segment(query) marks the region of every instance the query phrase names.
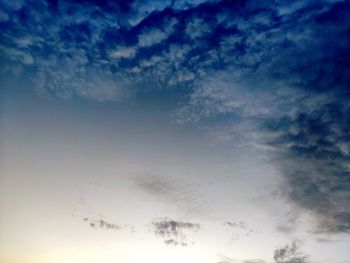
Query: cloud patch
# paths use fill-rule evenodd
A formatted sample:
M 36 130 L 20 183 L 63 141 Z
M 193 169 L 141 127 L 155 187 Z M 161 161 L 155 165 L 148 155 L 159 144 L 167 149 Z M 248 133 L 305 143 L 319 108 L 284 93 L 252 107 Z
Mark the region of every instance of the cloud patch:
M 187 235 L 189 234 L 198 232 L 200 229 L 200 225 L 197 223 L 186 222 L 178 221 L 167 218 L 163 218 L 155 221 L 151 224 L 152 227 L 156 236 L 160 237 L 166 245 L 181 246 L 186 246 L 195 242 L 189 241 Z
M 233 230 L 233 234 L 232 239 L 235 240 L 236 240 L 242 237 L 248 237 L 252 235 L 255 231 L 247 226 L 247 224 L 242 221 L 226 221 L 222 224 L 226 227 L 228 227 L 232 229 Z
M 276 249 L 273 256 L 275 262 L 278 263 L 305 263 L 310 262 L 309 257 L 303 254 L 300 250 L 300 248 L 298 242 L 294 241 L 289 245 Z
M 191 185 L 179 180 L 175 180 L 164 176 L 153 176 L 145 175 L 136 179 L 136 183 L 142 190 L 147 192 L 160 200 L 160 201 L 177 206 L 180 210 L 188 214 L 201 214 L 205 210 L 205 206 L 203 198 L 199 190 L 195 187 Z
M 84 218 L 83 221 L 89 223 L 89 225 L 90 227 L 95 229 L 98 228 L 108 230 L 120 230 L 121 228 L 121 226 L 111 223 L 108 222 L 102 219 L 97 220 L 93 220 L 88 218 Z
M 135 228 L 133 225 L 127 224 L 118 224 L 112 223 L 107 220 L 103 219 L 93 219 L 86 217 L 84 219 L 83 217 L 83 222 L 85 222 L 93 229 L 109 230 L 116 231 L 126 230 L 130 232 L 130 233 L 134 233 L 135 232 Z

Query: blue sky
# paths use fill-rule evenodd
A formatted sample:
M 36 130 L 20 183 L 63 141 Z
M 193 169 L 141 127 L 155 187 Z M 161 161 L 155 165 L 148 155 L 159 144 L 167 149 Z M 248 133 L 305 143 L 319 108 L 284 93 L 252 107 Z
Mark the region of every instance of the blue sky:
M 350 238 L 350 55 L 350 2 L 341 0 L 269 1 L 164 0 L 130 1 L 0 0 L 0 7 L 0 96 L 0 162 L 4 168 L 0 169 L 3 193 L 0 219 L 6 223 L 3 232 L 10 240 L 0 239 L 6 246 L 2 256 L 9 262 L 51 262 L 55 253 L 66 254 L 66 258 L 59 262 L 88 262 L 81 258 L 69 257 L 72 247 L 56 252 L 35 235 L 49 236 L 60 231 L 36 227 L 20 242 L 21 231 L 11 231 L 16 224 L 25 225 L 26 219 L 33 225 L 41 212 L 55 219 L 55 211 L 47 210 L 50 205 L 61 204 L 62 225 L 80 237 L 76 251 L 83 251 L 86 240 L 97 240 L 108 243 L 107 247 L 127 242 L 122 259 L 112 253 L 113 248 L 102 250 L 90 257 L 91 263 L 102 254 L 105 262 L 139 262 L 129 251 L 137 249 L 155 262 L 171 258 L 184 262 L 203 262 L 199 251 L 207 249 L 206 262 L 336 262 L 350 262 L 350 255 L 346 251 Z M 36 187 L 42 188 L 43 204 L 37 205 Z M 116 235 L 94 237 L 96 228 Z M 11 258 L 11 251 L 15 248 L 22 252 L 19 258 Z M 25 202 L 14 193 L 22 191 L 25 184 Z M 53 255 L 39 256 L 41 250 L 51 250 Z M 149 239 L 152 246 L 145 250 L 139 249 Z M 56 246 L 67 242 L 64 236 L 59 236 Z M 28 249 L 34 251 L 31 259 L 24 256 Z M 63 198 L 64 202 L 50 195 L 50 191 Z M 142 207 L 142 200 L 147 200 L 149 209 Z M 26 210 L 38 213 L 21 214 Z

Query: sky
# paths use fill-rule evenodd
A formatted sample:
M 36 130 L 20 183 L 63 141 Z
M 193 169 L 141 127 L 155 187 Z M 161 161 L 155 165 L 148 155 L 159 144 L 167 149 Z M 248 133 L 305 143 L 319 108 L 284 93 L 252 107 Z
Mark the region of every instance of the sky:
M 0 0 L 0 261 L 6 263 L 241 263 L 350 263 L 350 15 L 350 1 L 334 0 L 236 0 L 129 0 Z

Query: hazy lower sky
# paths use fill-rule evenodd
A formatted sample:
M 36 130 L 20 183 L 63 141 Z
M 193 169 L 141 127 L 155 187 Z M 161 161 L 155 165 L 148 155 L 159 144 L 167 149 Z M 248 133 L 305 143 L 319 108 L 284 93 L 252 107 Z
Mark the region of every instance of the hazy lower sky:
M 350 2 L 337 0 L 269 1 L 160 0 L 132 1 L 0 0 L 0 9 L 0 261 L 6 263 L 179 263 L 350 263 L 350 39 Z

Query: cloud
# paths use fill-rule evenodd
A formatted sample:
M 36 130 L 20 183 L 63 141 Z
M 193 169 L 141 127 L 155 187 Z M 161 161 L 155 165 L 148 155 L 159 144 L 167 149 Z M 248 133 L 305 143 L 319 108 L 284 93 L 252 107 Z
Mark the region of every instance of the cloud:
M 196 92 L 192 94 L 190 103 L 185 105 L 176 114 L 179 123 L 189 121 L 198 122 L 204 118 L 211 119 L 210 127 L 216 127 L 217 131 L 212 131 L 212 136 L 226 144 L 231 143 L 236 147 L 254 147 L 267 153 L 283 174 L 287 183 L 285 191 L 290 199 L 305 210 L 313 212 L 318 222 L 318 228 L 315 232 L 348 232 L 350 207 L 348 202 L 350 193 L 349 176 L 349 151 L 350 139 L 348 135 L 350 111 L 343 98 L 328 91 L 321 93 L 276 86 L 276 84 L 271 84 L 275 89 L 273 94 L 270 90 L 256 90 L 242 80 L 236 83 L 225 81 L 219 75 L 201 85 Z M 225 125 L 212 124 L 218 116 L 224 116 L 227 120 Z
M 350 64 L 349 60 L 350 46 L 348 35 L 350 28 L 350 1 L 300 1 L 296 2 L 252 1 L 135 1 L 128 2 L 91 1 L 87 4 L 74 1 L 61 1 L 55 2 L 39 1 L 1 1 L 0 7 L 1 44 L 0 49 L 1 75 L 30 76 L 36 89 L 43 94 L 66 100 L 81 99 L 99 101 L 120 101 L 136 94 L 143 94 L 152 89 L 168 89 L 170 94 L 181 93 L 180 105 L 173 116 L 178 123 L 207 121 L 212 123 L 224 119 L 233 126 L 223 125 L 224 132 L 214 131 L 222 137 L 229 138 L 238 145 L 268 149 L 269 154 L 282 171 L 287 183 L 286 190 L 290 199 L 301 208 L 314 214 L 318 222 L 318 232 L 350 232 L 349 186 L 350 112 L 349 105 Z
M 192 19 L 186 24 L 186 28 L 185 31 L 189 38 L 193 39 L 198 38 L 204 37 L 209 35 L 210 34 L 212 29 L 210 25 L 205 22 L 206 21 L 200 18 L 196 17 Z
M 232 235 L 233 233 L 232 239 L 236 240 L 242 237 L 248 237 L 252 235 L 255 231 L 253 229 L 249 228 L 245 222 L 241 221 L 236 221 L 238 222 L 232 221 L 225 221 L 223 224 L 224 226 L 229 227 L 233 230 Z
M 246 224 L 242 221 L 235 222 L 227 221 L 223 223 L 225 224 L 223 225 L 226 225 L 230 227 L 237 228 L 247 229 L 247 228 Z
M 11 66 L 19 63 L 24 71 L 32 71 L 31 75 L 37 73 L 40 80 L 41 74 L 48 67 L 64 76 L 61 82 L 49 77 L 44 83 L 44 87 L 52 95 L 62 98 L 83 97 L 88 93 L 88 99 L 105 100 L 120 100 L 124 91 L 116 93 L 114 85 L 107 85 L 102 97 L 98 91 L 95 95 L 89 86 L 86 92 L 81 92 L 86 84 L 91 82 L 89 69 L 98 72 L 104 72 L 102 79 L 115 82 L 118 87 L 131 80 L 133 86 L 146 88 L 157 87 L 161 88 L 190 86 L 194 80 L 205 75 L 210 71 L 235 65 L 239 68 L 253 69 L 274 56 L 276 60 L 289 55 L 281 45 L 291 42 L 300 45 L 306 36 L 315 37 L 302 26 L 309 15 L 301 8 L 295 10 L 282 18 L 275 13 L 278 7 L 269 2 L 261 4 L 255 2 L 235 3 L 228 1 L 154 1 L 148 2 L 132 1 L 128 3 L 103 1 L 84 4 L 68 1 L 51 2 L 41 1 L 19 1 L 16 9 L 4 4 L 0 8 L 4 18 L 1 25 L 4 50 L 11 47 L 15 52 L 1 52 L 2 60 L 7 64 L 6 71 L 18 72 L 18 66 Z M 68 57 L 74 59 L 75 53 L 85 53 L 87 61 L 83 66 L 79 63 L 66 65 Z M 329 10 L 332 5 L 326 2 L 315 6 L 313 12 L 319 16 Z M 155 56 L 159 56 L 163 59 L 151 66 L 143 61 L 148 61 Z M 183 50 L 182 56 L 173 57 L 173 49 Z M 296 23 L 292 16 L 300 11 L 300 23 Z M 282 67 L 269 68 L 269 63 L 265 63 L 266 70 L 278 70 Z M 28 42 L 18 41 L 29 37 L 33 40 Z M 21 12 L 25 12 L 27 16 L 21 16 Z M 52 64 L 52 56 L 57 61 Z M 303 6 L 308 6 L 307 1 Z M 12 17 L 9 21 L 6 17 Z
M 206 211 L 204 202 L 202 196 L 196 187 L 194 187 L 184 182 L 177 180 L 170 179 L 165 177 L 153 176 L 145 176 L 136 179 L 137 185 L 143 190 L 149 193 L 160 200 L 166 203 L 175 205 L 179 208 L 184 212 L 188 214 L 202 214 Z
M 341 36 L 349 28 L 343 10 L 349 8 L 348 2 L 310 6 L 297 8 L 289 14 L 285 14 L 282 20 L 264 15 L 259 18 L 247 20 L 244 26 L 247 33 L 249 28 L 257 34 L 238 36 L 232 40 L 222 40 L 222 50 L 235 46 L 242 44 L 247 52 L 234 52 L 231 57 L 240 67 L 235 66 L 211 73 L 194 83 L 194 90 L 188 97 L 188 101 L 176 112 L 175 117 L 179 123 L 207 121 L 210 125 L 224 118 L 227 122 L 215 134 L 237 146 L 243 141 L 246 146 L 260 148 L 267 152 L 274 162 L 281 170 L 287 182 L 286 191 L 289 198 L 301 208 L 314 214 L 317 225 L 315 232 L 327 232 L 336 233 L 349 231 L 349 163 L 349 124 L 350 112 L 346 102 L 349 98 L 349 64 L 343 56 L 348 48 L 342 43 L 336 44 L 333 40 Z M 296 21 L 290 21 L 296 15 L 300 16 Z
M 294 210 L 289 212 L 283 215 L 282 214 L 281 223 L 277 226 L 277 230 L 283 233 L 289 234 L 294 232 L 298 226 L 299 225 L 301 224 L 300 216 L 301 212 L 296 209 Z
M 113 50 L 109 50 L 108 53 L 109 57 L 113 59 L 124 59 L 131 58 L 135 56 L 136 52 L 135 48 L 131 47 L 124 47 L 120 46 L 122 47 L 117 47 L 117 48 Z
M 287 245 L 281 248 L 279 248 L 274 251 L 274 255 L 273 257 L 275 262 L 278 263 L 305 263 L 310 262 L 309 257 L 300 252 L 299 245 L 295 240 L 291 245 Z
M 96 220 L 92 220 L 88 218 L 84 218 L 83 220 L 84 222 L 88 222 L 90 227 L 94 228 L 98 228 L 108 230 L 120 230 L 121 228 L 121 226 L 111 223 L 108 222 L 102 219 Z
M 349 110 L 339 99 L 335 100 L 329 95 L 324 103 L 317 102 L 319 105 L 313 107 L 311 111 L 298 109 L 299 111 L 294 118 L 288 118 L 280 119 L 275 122 L 267 124 L 269 130 L 279 131 L 280 135 L 270 141 L 270 144 L 277 149 L 284 157 L 276 159 L 280 162 L 281 168 L 286 177 L 288 184 L 287 190 L 290 198 L 306 210 L 314 212 L 318 220 L 318 228 L 315 232 L 346 232 L 350 231 L 349 218 L 350 207 L 348 202 L 350 194 L 349 192 L 350 186 L 348 178 L 349 176 L 349 152 L 346 150 L 349 145 L 348 129 L 349 129 L 346 119 L 349 119 Z
M 15 0 L 13 1 L 2 1 L 1 3 L 5 9 L 17 11 L 21 9 L 24 5 L 25 4 L 25 0 Z
M 310 257 L 306 255 L 301 251 L 300 246 L 300 242 L 296 241 L 293 241 L 292 243 L 275 249 L 273 252 L 273 261 L 275 263 L 306 263 L 311 262 Z M 267 261 L 260 259 L 235 260 L 229 257 L 218 254 L 221 260 L 217 263 L 228 263 L 232 262 L 249 263 L 268 263 L 273 262 L 271 261 Z
M 93 229 L 111 230 L 116 231 L 127 231 L 130 233 L 134 233 L 136 232 L 135 227 L 134 225 L 126 224 L 118 224 L 112 223 L 108 220 L 100 218 L 101 219 L 94 219 L 86 217 L 84 219 L 83 217 L 83 222 L 85 222 Z
M 196 223 L 185 222 L 172 220 L 168 218 L 165 218 L 152 222 L 152 226 L 154 229 L 154 233 L 158 236 L 163 239 L 163 242 L 167 245 L 171 245 L 178 246 L 176 245 L 186 246 L 192 242 L 187 241 L 187 234 L 190 232 L 198 232 L 200 229 L 200 225 Z
M 139 46 L 142 47 L 147 47 L 152 46 L 159 43 L 164 40 L 168 37 L 166 33 L 158 29 L 154 29 L 151 31 L 143 33 L 138 36 L 139 40 Z
M 18 64 L 22 66 L 22 71 L 30 71 L 32 75 L 42 79 L 41 72 L 50 70 L 61 72 L 60 82 L 49 76 L 43 86 L 52 95 L 62 98 L 73 98 L 72 94 L 83 97 L 85 93 L 90 93 L 89 99 L 103 100 L 119 100 L 120 96 L 114 92 L 115 87 L 110 85 L 106 88 L 112 90 L 104 93 L 101 99 L 100 93 L 94 94 L 90 91 L 79 92 L 90 81 L 90 69 L 96 72 L 104 72 L 103 77 L 108 81 L 116 82 L 116 85 L 132 80 L 133 86 L 146 88 L 162 86 L 162 88 L 188 86 L 198 77 L 202 76 L 214 67 L 225 67 L 241 56 L 240 52 L 233 56 L 232 55 L 243 42 L 244 32 L 234 30 L 235 25 L 224 30 L 215 17 L 225 14 L 228 20 L 235 20 L 239 25 L 241 20 L 238 6 L 228 2 L 198 1 L 155 1 L 144 3 L 132 0 L 128 5 L 121 2 L 93 2 L 86 4 L 68 1 L 51 2 L 41 1 L 21 1 L 18 8 L 13 9 L 6 5 L 0 6 L 0 10 L 4 15 L 1 23 L 3 52 L 1 52 L 2 61 L 7 65 L 3 74 L 18 73 Z M 226 44 L 219 50 L 215 40 L 222 43 L 231 38 L 241 39 L 235 48 Z M 84 53 L 86 61 L 83 65 L 79 63 L 66 64 L 69 59 L 76 60 L 75 53 Z M 269 23 L 268 16 L 256 15 L 253 20 L 265 25 Z M 161 62 L 150 65 L 143 63 L 156 55 L 162 57 Z M 174 49 L 184 50 L 181 56 L 174 56 Z M 130 22 L 138 17 L 142 19 L 135 23 Z M 15 52 L 5 52 L 11 47 Z M 232 8 L 237 14 L 230 14 Z M 27 15 L 21 16 L 21 12 Z

